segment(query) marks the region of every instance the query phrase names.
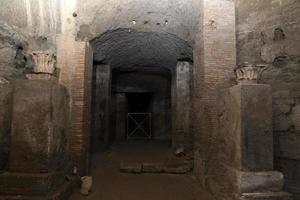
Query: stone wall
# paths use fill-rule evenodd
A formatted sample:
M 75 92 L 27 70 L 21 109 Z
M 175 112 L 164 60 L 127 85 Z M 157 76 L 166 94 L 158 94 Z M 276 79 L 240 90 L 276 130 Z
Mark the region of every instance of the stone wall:
M 12 89 L 11 84 L 5 83 L 1 83 L 1 79 L 0 82 L 0 92 L 1 90 L 0 97 L 0 147 L 0 171 L 5 169 L 8 167 L 7 165 L 9 153 L 9 148 L 10 138 L 9 136 L 11 128 L 10 123 L 11 125 L 11 117 L 12 97 Z
M 19 80 L 14 82 L 12 117 L 10 137 L 11 137 L 9 163 L 9 172 L 32 173 L 44 173 L 51 172 L 55 169 L 61 170 L 68 165 L 67 155 L 69 146 L 68 123 L 68 105 L 69 101 L 67 92 L 65 87 L 50 81 L 38 80 Z
M 30 59 L 27 60 L 25 50 L 27 47 L 26 37 L 22 34 L 21 34 L 19 30 L 13 28 L 5 24 L 0 22 L 0 77 L 4 78 L 8 80 L 14 78 L 22 76 L 23 72 L 30 70 L 31 66 Z
M 2 0 L 0 4 L 0 76 L 6 77 L 12 79 L 22 76 L 24 72 L 32 67 L 30 51 L 35 50 L 56 49 L 56 42 L 57 36 L 62 34 L 79 41 L 90 40 L 109 30 L 113 30 L 121 28 L 131 28 L 139 31 L 169 33 L 176 35 L 192 44 L 196 33 L 199 13 L 199 1 L 191 0 L 180 1 L 158 0 L 145 2 L 137 0 L 132 0 L 123 2 L 115 0 L 104 1 L 100 0 L 51 0 L 47 1 L 39 0 Z
M 50 49 L 55 50 L 54 40 L 55 42 L 56 33 L 59 33 L 60 19 L 58 11 L 59 5 L 58 0 L 44 1 L 38 1 L 26 0 L 22 1 L 16 0 L 5 0 L 0 2 L 0 76 L 10 79 L 22 78 L 24 73 L 32 70 L 32 59 L 29 53 L 34 50 L 46 50 Z
M 300 95 L 299 91 L 300 71 L 300 38 L 299 34 L 300 28 L 300 2 L 296 0 L 271 0 L 263 1 L 255 0 L 251 1 L 243 0 L 236 0 L 237 17 L 238 57 L 240 63 L 246 61 L 253 63 L 263 63 L 269 67 L 263 73 L 261 82 L 271 84 L 273 91 L 273 124 L 275 143 L 275 168 L 284 173 L 286 179 L 285 184 L 286 190 L 292 192 L 296 199 L 300 199 L 300 191 L 299 189 L 300 179 L 298 171 L 300 170 L 299 145 L 300 141 L 299 128 L 299 101 Z

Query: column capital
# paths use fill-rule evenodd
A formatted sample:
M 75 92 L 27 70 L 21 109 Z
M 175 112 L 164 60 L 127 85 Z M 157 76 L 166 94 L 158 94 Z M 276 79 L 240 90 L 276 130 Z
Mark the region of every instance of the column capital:
M 266 66 L 264 65 L 256 65 L 246 62 L 234 69 L 234 71 L 236 75 L 236 79 L 238 84 L 257 84 L 259 79 L 260 78 L 263 71 L 265 70 Z
M 33 58 L 34 62 L 34 73 L 39 73 L 54 74 L 55 70 L 55 66 L 56 60 L 54 53 L 50 51 L 32 51 L 31 54 Z

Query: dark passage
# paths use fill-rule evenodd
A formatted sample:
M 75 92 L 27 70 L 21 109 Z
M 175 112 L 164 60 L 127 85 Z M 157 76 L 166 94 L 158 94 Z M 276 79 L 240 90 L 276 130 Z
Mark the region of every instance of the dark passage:
M 153 93 L 129 93 L 125 96 L 127 96 L 128 105 L 127 122 L 127 131 L 126 138 L 127 140 L 132 139 L 151 139 L 152 137 L 152 107 L 151 102 Z
M 153 94 L 151 93 L 128 93 L 126 94 L 128 101 L 128 112 L 131 113 L 142 113 L 151 112 L 151 102 Z

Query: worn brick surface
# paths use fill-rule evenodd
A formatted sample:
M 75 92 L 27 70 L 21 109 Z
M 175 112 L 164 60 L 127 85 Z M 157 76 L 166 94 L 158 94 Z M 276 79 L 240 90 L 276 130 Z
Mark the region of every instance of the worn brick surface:
M 91 108 L 92 70 L 93 54 L 91 48 L 87 42 L 75 42 L 70 40 L 63 37 L 59 40 L 64 43 L 71 48 L 69 53 L 69 48 L 64 48 L 66 46 L 60 45 L 59 51 L 62 55 L 59 59 L 60 66 L 62 73 L 60 79 L 60 83 L 64 84 L 68 88 L 72 102 L 70 106 L 71 114 L 70 125 L 71 129 L 70 134 L 70 151 L 74 156 L 75 161 L 81 170 L 85 170 L 87 161 L 87 152 L 89 148 L 91 118 L 90 106 Z
M 216 188 L 224 187 L 222 195 L 227 195 L 234 190 L 229 184 L 225 185 L 214 177 L 218 174 L 220 178 L 226 174 L 228 175 L 232 173 L 221 168 L 218 159 L 217 153 L 218 141 L 217 136 L 218 132 L 217 127 L 217 113 L 216 102 L 218 95 L 218 91 L 233 85 L 231 81 L 234 76 L 233 71 L 236 65 L 236 52 L 235 29 L 235 9 L 233 1 L 223 0 L 202 0 L 201 15 L 198 36 L 194 50 L 194 58 L 193 113 L 193 129 L 195 141 L 195 171 L 198 178 L 209 191 L 221 191 Z M 221 197 L 225 200 L 226 196 Z M 224 190 L 229 192 L 227 194 Z

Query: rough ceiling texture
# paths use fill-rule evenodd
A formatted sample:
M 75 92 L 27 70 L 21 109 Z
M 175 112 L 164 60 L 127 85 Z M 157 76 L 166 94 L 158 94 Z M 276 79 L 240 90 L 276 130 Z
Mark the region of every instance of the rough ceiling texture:
M 97 62 L 102 62 L 110 64 L 112 68 L 116 69 L 119 68 L 129 68 L 133 69 L 139 67 L 166 67 L 170 69 L 175 67 L 178 59 L 183 59 L 192 60 L 192 47 L 185 41 L 172 34 L 151 32 L 139 32 L 132 29 L 120 29 L 113 31 L 109 31 L 92 41 L 94 49 L 94 60 Z

